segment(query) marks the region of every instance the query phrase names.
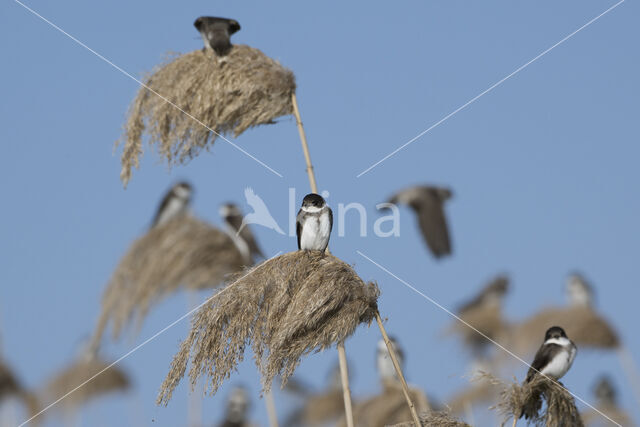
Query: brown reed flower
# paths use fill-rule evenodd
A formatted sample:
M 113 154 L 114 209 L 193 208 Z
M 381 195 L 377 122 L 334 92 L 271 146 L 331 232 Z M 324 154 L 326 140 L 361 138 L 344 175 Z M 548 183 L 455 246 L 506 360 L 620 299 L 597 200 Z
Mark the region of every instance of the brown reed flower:
M 113 337 L 118 337 L 126 323 L 133 319 L 140 323 L 147 313 L 151 305 L 181 287 L 195 290 L 218 286 L 230 274 L 240 270 L 250 262 L 244 258 L 231 239 L 226 233 L 189 215 L 182 215 L 163 224 L 152 228 L 143 236 L 136 240 L 122 259 L 113 274 L 103 295 L 101 312 L 93 339 L 92 348 L 97 348 L 108 322 L 112 321 Z
M 145 85 L 152 90 L 141 87 L 129 110 L 123 136 L 120 141 L 123 145 L 121 178 L 125 186 L 130 179 L 132 167 L 139 168 L 139 158 L 143 151 L 142 137 L 145 130 L 149 136 L 149 144 L 156 145 L 157 150 L 170 164 L 184 162 L 195 156 L 204 148 L 209 148 L 218 136 L 209 129 L 221 134 L 231 134 L 237 137 L 248 128 L 264 124 L 273 123 L 276 118 L 293 113 L 291 98 L 296 89 L 295 78 L 292 72 L 264 54 L 260 50 L 244 45 L 235 45 L 225 57 L 217 57 L 212 50 L 197 50 L 174 58 L 159 67 L 145 79 Z M 175 104 L 168 103 L 163 97 Z
M 191 363 L 189 374 L 192 386 L 202 374 L 210 376 L 209 391 L 213 394 L 243 359 L 246 346 L 251 344 L 255 357 L 256 364 L 262 376 L 263 391 L 268 391 L 275 376 L 280 375 L 284 384 L 293 373 L 303 356 L 313 351 L 321 351 L 344 340 L 353 333 L 360 323 L 369 323 L 375 315 L 379 290 L 374 283 L 365 284 L 350 266 L 332 255 L 314 251 L 295 251 L 270 259 L 240 275 L 225 288 L 215 295 L 194 316 L 191 332 L 183 343 L 162 386 L 158 399 L 158 404 L 167 404 L 175 388 L 185 373 L 190 359 Z

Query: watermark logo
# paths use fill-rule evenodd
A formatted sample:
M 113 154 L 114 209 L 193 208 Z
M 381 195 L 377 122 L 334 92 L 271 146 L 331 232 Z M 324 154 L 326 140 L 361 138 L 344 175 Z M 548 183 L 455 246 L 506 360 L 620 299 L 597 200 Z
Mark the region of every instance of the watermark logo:
M 255 194 L 252 188 L 248 187 L 244 191 L 246 202 L 254 211 L 244 216 L 240 231 L 247 225 L 259 225 L 273 230 L 282 235 L 287 234 L 293 238 L 296 234 L 296 219 L 302 197 L 298 197 L 295 188 L 289 188 L 288 234 L 282 230 L 270 212 L 262 198 Z M 369 232 L 369 220 L 366 205 L 359 202 L 339 202 L 336 206 L 332 206 L 334 221 L 332 234 L 341 237 L 352 234 L 356 229 L 360 237 L 366 237 Z M 397 206 L 391 203 L 380 203 L 375 206 L 377 215 L 372 227 L 373 234 L 378 237 L 398 237 L 400 233 L 400 212 Z M 321 194 L 330 206 L 332 205 L 329 199 L 330 193 L 324 190 Z M 355 219 L 359 222 L 354 224 Z
M 246 225 L 259 225 L 273 230 L 282 235 L 286 234 L 280 227 L 275 219 L 274 219 L 262 198 L 255 193 L 251 187 L 247 187 L 244 192 L 245 198 L 247 203 L 253 210 L 253 212 L 246 214 L 243 218 L 242 223 L 238 231 L 238 235 Z

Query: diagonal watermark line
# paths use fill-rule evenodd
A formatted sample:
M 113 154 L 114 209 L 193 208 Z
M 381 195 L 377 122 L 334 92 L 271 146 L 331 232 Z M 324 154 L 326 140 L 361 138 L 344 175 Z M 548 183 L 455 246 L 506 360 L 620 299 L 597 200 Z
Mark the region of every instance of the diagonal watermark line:
M 226 287 L 205 300 L 205 301 L 195 307 L 182 316 L 141 343 L 98 372 L 85 381 L 74 388 L 41 410 L 19 425 L 18 427 L 22 427 L 24 426 L 63 400 L 73 393 L 87 384 L 97 377 L 129 356 L 180 322 L 211 301 L 215 297 L 220 295 L 233 286 L 253 271 L 255 269 L 251 269 L 245 274 Z M 272 259 L 283 253 L 280 251 L 269 259 Z M 265 260 L 263 263 L 255 268 L 258 268 L 266 262 Z
M 505 77 L 495 83 L 485 90 L 468 101 L 464 104 L 445 116 L 441 119 L 387 155 L 358 174 L 357 179 L 402 150 L 459 112 L 515 75 L 575 35 L 623 3 L 626 0 L 621 0 L 609 8 L 574 31 L 521 66 Z
M 203 122 L 191 114 L 182 109 L 176 104 L 141 81 L 125 70 L 91 48 L 49 20 L 44 17 L 34 10 L 18 0 L 13 1 L 18 4 L 34 15 L 41 19 L 52 27 L 72 40 L 123 74 L 136 82 L 141 86 L 152 93 L 184 114 L 222 139 L 238 150 L 264 167 L 277 176 L 283 179 L 283 175 L 278 172 L 221 134 L 212 129 Z
M 523 359 L 480 331 L 472 325 L 467 322 L 413 286 L 390 271 L 389 270 L 358 250 L 355 251 L 361 256 L 388 274 L 424 298 L 480 335 L 528 367 L 532 369 L 537 373 L 552 381 L 555 384 L 564 388 L 558 381 L 544 374 L 533 367 Z M 617 426 L 623 427 L 608 416 L 566 388 L 565 388 L 572 396 L 607 419 Z

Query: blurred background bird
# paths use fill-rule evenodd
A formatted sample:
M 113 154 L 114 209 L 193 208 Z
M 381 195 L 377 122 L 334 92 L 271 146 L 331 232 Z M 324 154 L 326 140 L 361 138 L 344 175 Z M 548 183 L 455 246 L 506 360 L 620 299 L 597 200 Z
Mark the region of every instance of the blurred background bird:
M 240 250 L 244 253 L 248 252 L 247 257 L 254 261 L 259 259 L 265 258 L 264 254 L 257 243 L 255 238 L 248 224 L 243 224 L 243 219 L 244 217 L 238 206 L 232 203 L 227 203 L 220 206 L 219 213 L 222 218 L 229 233 Z M 241 238 L 241 242 L 237 241 Z
M 452 191 L 447 188 L 431 186 L 416 186 L 401 191 L 392 196 L 388 202 L 395 205 L 400 204 L 405 204 L 412 208 L 417 216 L 419 226 L 422 234 L 427 245 L 434 257 L 441 258 L 451 254 L 451 248 L 450 235 L 444 210 L 444 205 L 452 196 Z
M 193 190 L 192 186 L 187 182 L 183 181 L 175 184 L 171 188 L 164 196 L 159 205 L 152 223 L 152 227 L 156 227 L 164 224 L 170 220 L 186 213 L 187 213 L 191 202 Z
M 242 386 L 235 386 L 228 395 L 225 408 L 224 419 L 217 424 L 218 427 L 249 427 L 252 425 L 248 419 L 248 415 L 251 403 L 247 389 Z

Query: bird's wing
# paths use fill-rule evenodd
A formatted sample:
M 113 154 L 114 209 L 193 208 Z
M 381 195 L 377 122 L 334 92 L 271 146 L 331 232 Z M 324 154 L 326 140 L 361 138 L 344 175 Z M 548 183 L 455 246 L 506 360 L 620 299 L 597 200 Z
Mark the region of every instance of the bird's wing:
M 153 228 L 158 222 L 160 218 L 161 214 L 166 208 L 170 200 L 173 195 L 173 191 L 171 190 L 165 194 L 158 207 L 152 222 L 151 228 Z
M 442 201 L 435 197 L 429 196 L 417 207 L 418 221 L 424 238 L 433 255 L 437 258 L 451 254 L 450 238 Z
M 557 344 L 548 344 L 540 347 L 534 358 L 534 360 L 530 368 L 527 373 L 526 382 L 530 382 L 534 377 L 537 374 L 551 361 L 553 355 L 557 350 L 561 349 L 561 346 Z
M 243 219 L 242 215 L 230 215 L 225 218 L 233 230 L 238 231 L 242 225 L 242 221 Z
M 332 209 L 327 206 L 329 217 L 329 222 L 330 228 L 329 233 L 331 233 L 333 224 L 333 214 Z
M 303 212 L 301 208 L 297 214 L 296 223 L 296 227 L 297 241 L 298 249 L 301 249 L 301 239 L 302 227 L 301 216 Z

